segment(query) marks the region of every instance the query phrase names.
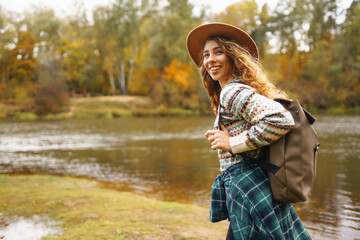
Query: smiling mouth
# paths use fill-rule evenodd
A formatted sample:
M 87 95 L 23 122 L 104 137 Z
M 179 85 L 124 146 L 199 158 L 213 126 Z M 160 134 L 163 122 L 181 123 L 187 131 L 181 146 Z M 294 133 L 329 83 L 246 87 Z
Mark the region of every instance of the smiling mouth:
M 217 67 L 210 67 L 209 70 L 213 72 L 214 71 L 216 71 L 220 69 L 222 67 L 218 66 L 215 66 Z

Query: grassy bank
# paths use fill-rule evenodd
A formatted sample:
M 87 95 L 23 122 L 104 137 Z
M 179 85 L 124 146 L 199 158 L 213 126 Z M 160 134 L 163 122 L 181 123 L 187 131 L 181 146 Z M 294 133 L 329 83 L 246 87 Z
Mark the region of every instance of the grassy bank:
M 226 233 L 227 223 L 214 224 L 208 223 L 208 209 L 199 206 L 169 202 L 164 202 L 139 196 L 131 193 L 102 188 L 98 182 L 90 180 L 66 177 L 35 175 L 18 176 L 0 175 L 0 223 L 5 223 L 15 216 L 30 217 L 34 215 L 43 215 L 48 216 L 53 220 L 58 221 L 62 230 L 61 235 L 57 236 L 46 237 L 45 239 L 165 239 L 223 239 Z M 4 240 L 7 240 L 5 235 Z
M 98 97 L 91 97 L 71 98 L 68 106 L 63 109 L 62 113 L 54 114 L 50 114 L 43 116 L 37 116 L 35 113 L 27 112 L 25 108 L 21 106 L 0 104 L 0 119 L 32 120 L 41 119 L 64 119 L 73 118 L 77 119 L 106 118 L 108 119 L 133 116 L 133 117 L 144 116 L 190 116 L 199 115 L 199 111 L 179 108 L 169 108 L 163 105 L 156 106 L 149 97 L 131 96 L 100 96 Z
M 164 116 L 195 116 L 203 114 L 213 115 L 210 111 L 210 107 L 203 107 L 207 112 L 200 113 L 199 110 L 178 108 L 169 108 L 164 105 L 156 106 L 149 97 L 133 96 L 99 96 L 97 97 L 82 97 L 70 99 L 69 105 L 65 107 L 61 113 L 55 114 L 50 114 L 43 116 L 37 116 L 35 113 L 27 112 L 25 106 L 11 105 L 7 105 L 0 103 L 0 119 L 32 120 L 43 119 L 86 119 L 103 118 L 108 119 L 124 117 Z M 312 114 L 360 114 L 360 106 L 351 108 L 341 107 L 333 107 L 326 109 L 307 108 Z
M 197 110 L 178 108 L 169 108 L 164 105 L 156 106 L 149 97 L 133 96 L 100 96 L 98 97 L 83 97 L 70 99 L 70 104 L 64 108 L 62 112 L 57 114 L 48 114 L 43 116 L 39 116 L 31 112 L 27 112 L 25 106 L 7 105 L 0 103 L 0 119 L 30 120 L 45 119 L 88 119 L 103 118 L 108 119 L 124 117 L 169 116 L 197 116 L 202 114 L 211 115 L 210 108 L 203 108 L 209 111 L 201 113 Z M 312 114 L 360 114 L 360 106 L 351 108 L 341 107 L 333 107 L 326 109 L 307 108 Z

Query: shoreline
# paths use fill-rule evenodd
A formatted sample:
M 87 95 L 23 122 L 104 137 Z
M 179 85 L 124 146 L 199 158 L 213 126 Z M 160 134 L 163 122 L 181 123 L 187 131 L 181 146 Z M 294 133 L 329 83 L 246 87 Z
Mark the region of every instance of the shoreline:
M 1 193 L 0 206 L 0 223 L 10 224 L 11 219 L 18 217 L 29 218 L 33 216 L 47 216 L 52 220 L 60 223 L 61 234 L 49 236 L 44 239 L 169 239 L 221 239 L 225 237 L 228 225 L 226 221 L 215 224 L 208 222 L 208 209 L 197 205 L 162 201 L 136 194 L 107 188 L 95 180 L 62 176 L 42 175 L 14 175 L 0 174 Z M 2 239 L 7 240 L 6 236 Z
M 70 98 L 69 105 L 64 108 L 60 113 L 39 116 L 32 112 L 27 110 L 25 106 L 15 105 L 7 105 L 0 103 L 0 119 L 5 120 L 54 120 L 77 119 L 110 119 L 128 117 L 162 117 L 185 116 L 214 116 L 210 109 L 210 103 L 208 107 L 201 109 L 187 109 L 179 107 L 167 107 L 163 105 L 156 106 L 151 99 L 152 98 L 141 96 L 129 96 L 121 95 L 119 96 L 105 96 L 83 97 Z M 349 109 L 342 107 L 334 107 L 327 109 L 323 109 L 305 108 L 314 114 L 327 114 L 331 115 L 348 114 L 352 114 L 356 115 L 360 114 L 360 107 L 359 106 Z

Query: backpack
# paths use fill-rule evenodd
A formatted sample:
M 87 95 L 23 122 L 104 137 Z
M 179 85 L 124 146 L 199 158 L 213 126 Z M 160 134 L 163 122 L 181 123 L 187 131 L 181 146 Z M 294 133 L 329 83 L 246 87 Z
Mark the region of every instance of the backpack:
M 316 120 L 309 112 L 302 108 L 298 101 L 299 100 L 277 99 L 274 100 L 278 102 L 287 110 L 291 113 L 294 119 L 295 125 L 289 132 L 273 143 L 265 147 L 266 149 L 265 159 L 251 159 L 251 161 L 262 165 L 268 172 L 273 197 L 276 201 L 284 203 L 293 203 L 306 201 L 312 189 L 316 174 L 316 166 L 317 152 L 319 148 L 318 136 L 312 125 Z M 220 106 L 219 107 L 219 130 L 220 128 Z
M 285 135 L 273 143 L 266 147 L 266 162 L 273 166 L 275 166 L 277 170 L 267 167 L 271 187 L 274 199 L 279 202 L 286 203 L 293 203 L 306 201 L 312 189 L 316 174 L 316 166 L 317 152 L 319 148 L 318 136 L 312 125 L 316 120 L 309 112 L 302 108 L 298 100 L 276 99 L 274 100 L 280 103 L 292 114 L 296 125 Z

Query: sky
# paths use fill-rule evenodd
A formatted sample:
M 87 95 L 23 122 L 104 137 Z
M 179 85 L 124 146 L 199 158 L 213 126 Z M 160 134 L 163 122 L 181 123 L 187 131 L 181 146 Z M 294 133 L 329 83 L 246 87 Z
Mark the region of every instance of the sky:
M 76 12 L 76 2 L 84 4 L 85 9 L 86 7 L 88 19 L 91 19 L 92 14 L 92 10 L 97 6 L 104 6 L 109 5 L 116 0 L 0 0 L 0 5 L 4 11 L 9 10 L 20 13 L 27 9 L 31 9 L 32 6 L 42 7 L 54 8 L 58 16 L 64 15 L 68 15 Z M 242 0 L 190 0 L 188 1 L 194 5 L 194 12 L 195 14 L 199 13 L 200 8 L 205 5 L 210 7 L 211 13 L 216 14 L 221 12 L 226 9 L 226 7 L 231 5 Z M 260 8 L 266 2 L 270 8 L 270 9 L 274 10 L 279 0 L 255 0 Z M 344 10 L 348 8 L 353 0 L 338 0 L 339 3 L 338 6 L 340 10 Z M 337 22 L 340 23 L 344 21 L 345 18 L 343 14 L 342 16 L 338 17 Z M 275 46 L 277 42 L 276 38 L 269 41 L 271 46 Z
M 24 12 L 22 11 L 29 8 L 32 6 L 46 6 L 55 9 L 59 13 L 65 12 L 68 10 L 73 8 L 75 0 L 0 0 L 0 3 L 3 9 L 18 12 Z M 203 5 L 207 5 L 211 6 L 212 13 L 218 13 L 224 10 L 228 6 L 240 1 L 238 0 L 190 0 L 191 3 L 195 5 L 195 10 Z M 86 9 L 90 11 L 96 6 L 103 6 L 109 4 L 115 0 L 84 0 L 82 1 L 85 5 Z M 268 5 L 274 7 L 279 0 L 272 0 L 268 1 Z M 265 0 L 255 0 L 261 6 L 267 1 Z
M 91 13 L 93 8 L 97 6 L 103 6 L 108 5 L 116 0 L 0 0 L 0 4 L 5 11 L 10 10 L 16 12 L 21 13 L 25 10 L 35 6 L 47 7 L 55 9 L 56 13 L 60 15 L 67 13 L 71 13 L 75 11 L 73 6 L 76 6 L 75 2 L 83 3 L 87 11 L 89 19 L 91 17 Z M 226 7 L 242 0 L 189 0 L 194 6 L 194 13 L 199 12 L 200 7 L 206 5 L 211 7 L 211 12 L 215 14 L 225 10 Z M 265 3 L 269 4 L 270 9 L 275 9 L 276 5 L 279 0 L 255 0 L 260 7 Z M 345 9 L 349 7 L 352 1 L 353 0 L 339 0 L 339 5 L 338 5 L 341 9 Z M 337 22 L 342 22 L 344 17 L 340 17 Z
M 34 6 L 39 6 L 53 8 L 58 13 L 56 14 L 61 14 L 74 11 L 75 2 L 82 2 L 87 10 L 89 16 L 91 16 L 91 12 L 94 7 L 108 5 L 115 0 L 0 0 L 0 4 L 5 11 L 9 10 L 21 13 L 26 9 L 28 9 Z M 218 13 L 224 10 L 228 6 L 240 1 L 241 0 L 188 0 L 195 6 L 194 11 L 195 13 L 199 10 L 201 6 L 206 5 L 210 5 L 212 13 Z M 274 9 L 279 0 L 272 0 L 268 1 L 264 0 L 255 0 L 260 7 L 266 2 L 272 10 Z M 339 0 L 339 8 L 345 9 L 349 7 L 352 1 L 353 0 Z

